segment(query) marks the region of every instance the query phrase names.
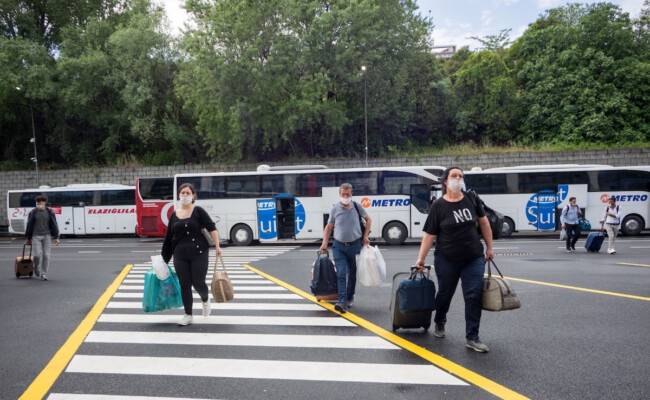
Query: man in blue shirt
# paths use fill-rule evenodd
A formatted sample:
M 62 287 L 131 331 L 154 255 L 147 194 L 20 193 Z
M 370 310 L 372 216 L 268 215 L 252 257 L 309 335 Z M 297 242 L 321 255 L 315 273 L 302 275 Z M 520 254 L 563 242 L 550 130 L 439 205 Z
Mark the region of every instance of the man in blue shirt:
M 329 238 L 333 231 L 334 242 L 333 247 L 334 262 L 337 270 L 337 285 L 339 297 L 339 302 L 335 304 L 335 309 L 344 314 L 348 308 L 353 306 L 356 283 L 356 256 L 360 253 L 362 245 L 367 247 L 370 243 L 368 236 L 371 226 L 371 218 L 360 204 L 352 200 L 352 184 L 344 183 L 339 187 L 340 201 L 333 206 L 330 212 L 328 222 L 324 229 L 323 240 L 320 250 L 323 254 L 327 252 Z M 362 232 L 360 218 L 365 219 L 365 227 Z

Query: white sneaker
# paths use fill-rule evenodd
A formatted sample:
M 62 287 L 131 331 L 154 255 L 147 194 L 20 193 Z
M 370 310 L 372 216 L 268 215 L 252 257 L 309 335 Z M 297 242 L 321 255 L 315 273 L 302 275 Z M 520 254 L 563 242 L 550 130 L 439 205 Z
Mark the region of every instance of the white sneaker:
M 180 326 L 185 326 L 191 324 L 193 321 L 193 316 L 191 315 L 184 315 L 182 319 L 177 323 Z
M 615 249 L 608 249 L 608 254 L 614 254 L 616 253 Z
M 209 298 L 208 300 L 202 303 L 202 309 L 203 309 L 202 313 L 203 317 L 207 317 L 210 316 L 211 310 L 211 304 Z

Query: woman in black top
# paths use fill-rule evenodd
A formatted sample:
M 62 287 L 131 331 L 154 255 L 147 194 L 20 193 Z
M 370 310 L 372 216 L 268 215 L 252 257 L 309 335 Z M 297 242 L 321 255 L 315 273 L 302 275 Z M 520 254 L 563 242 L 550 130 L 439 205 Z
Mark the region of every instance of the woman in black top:
M 170 217 L 167 233 L 163 244 L 162 253 L 163 258 L 166 263 L 173 257 L 175 269 L 179 279 L 185 315 L 177 324 L 185 326 L 193 322 L 192 309 L 193 302 L 192 287 L 199 293 L 203 303 L 203 316 L 208 318 L 211 309 L 209 295 L 209 291 L 206 281 L 208 266 L 209 243 L 200 231 L 205 227 L 210 233 L 215 244 L 217 256 L 222 253 L 215 224 L 204 209 L 194 205 L 196 194 L 194 186 L 188 183 L 180 185 L 179 194 L 180 206 Z
M 470 199 L 471 194 L 464 192 L 463 171 L 457 167 L 450 167 L 443 173 L 443 196 L 432 204 L 424 229 L 424 234 L 416 266 L 423 268 L 427 254 L 435 241 L 434 262 L 439 289 L 436 298 L 436 307 L 434 336 L 441 338 L 445 337 L 445 329 L 446 317 L 453 295 L 460 279 L 465 303 L 466 337 L 467 341 L 466 346 L 480 352 L 486 352 L 490 349 L 479 340 L 479 329 L 482 306 L 481 298 L 485 259 L 493 259 L 491 229 L 483 207 L 478 199 Z M 477 220 L 487 247 L 485 254 L 476 228 Z

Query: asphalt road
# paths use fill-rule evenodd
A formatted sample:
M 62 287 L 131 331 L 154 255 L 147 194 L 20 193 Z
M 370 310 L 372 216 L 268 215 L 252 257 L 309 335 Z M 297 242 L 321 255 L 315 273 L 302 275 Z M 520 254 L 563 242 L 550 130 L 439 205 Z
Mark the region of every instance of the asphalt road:
M 295 289 L 308 292 L 309 270 L 318 249 L 315 245 L 228 247 L 225 253 L 238 296 L 230 308 L 213 308 L 211 318 L 203 319 L 195 309 L 195 324 L 181 329 L 174 324 L 183 311 L 177 310 L 147 315 L 138 310 L 138 285 L 150 256 L 160 251 L 160 240 L 125 238 L 64 239 L 54 252 L 49 282 L 13 277 L 13 258 L 20 253 L 22 240 L 0 240 L 0 256 L 4 261 L 6 273 L 0 274 L 0 337 L 3 355 L 0 361 L 0 399 L 15 399 L 22 395 L 55 398 L 61 394 L 77 393 L 81 399 L 93 394 L 211 399 L 325 399 L 338 398 L 407 399 L 422 398 L 479 399 L 526 397 L 534 399 L 646 399 L 650 390 L 650 353 L 644 349 L 650 322 L 650 236 L 618 239 L 616 255 L 563 252 L 563 243 L 549 236 L 511 238 L 495 242 L 496 263 L 515 287 L 523 308 L 499 313 L 483 312 L 480 337 L 490 348 L 490 353 L 480 354 L 465 348 L 462 295 L 457 292 L 448 315 L 447 338 L 441 339 L 420 330 L 392 332 L 388 310 L 391 276 L 408 268 L 417 258 L 418 244 L 395 247 L 379 246 L 387 263 L 388 279 L 381 287 L 358 287 L 355 303 L 348 320 L 293 293 Z M 102 298 L 107 299 L 116 292 L 108 307 L 92 309 Z M 111 285 L 121 273 L 128 274 L 119 287 Z M 246 263 L 266 276 L 237 267 Z

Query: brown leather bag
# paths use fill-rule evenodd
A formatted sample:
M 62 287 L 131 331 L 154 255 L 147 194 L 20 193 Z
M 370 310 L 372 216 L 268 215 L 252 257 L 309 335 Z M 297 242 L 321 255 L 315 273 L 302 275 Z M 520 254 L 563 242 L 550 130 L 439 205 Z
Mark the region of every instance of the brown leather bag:
M 234 296 L 233 286 L 231 281 L 227 274 L 226 267 L 222 257 L 223 256 L 217 255 L 215 260 L 214 271 L 211 286 L 211 290 L 214 300 L 218 303 L 227 302 L 233 300 Z M 220 260 L 223 270 L 218 272 L 217 267 Z

